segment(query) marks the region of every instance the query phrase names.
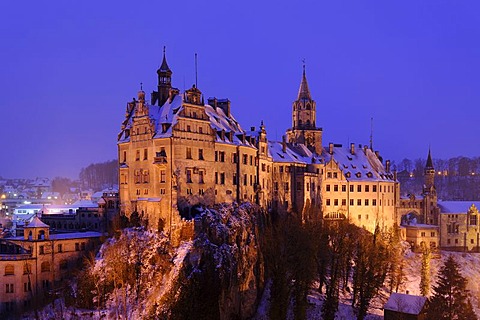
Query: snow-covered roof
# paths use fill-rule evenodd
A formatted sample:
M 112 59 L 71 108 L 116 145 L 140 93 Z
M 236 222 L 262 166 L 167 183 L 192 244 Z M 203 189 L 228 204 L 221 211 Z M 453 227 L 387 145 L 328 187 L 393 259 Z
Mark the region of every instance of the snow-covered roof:
M 146 104 L 149 111 L 149 118 L 153 121 L 155 133 L 153 138 L 163 138 L 172 136 L 174 126 L 178 123 L 179 118 L 184 106 L 183 94 L 176 94 L 174 98 L 165 102 L 163 106 L 150 105 Z M 216 134 L 216 141 L 221 142 L 238 145 L 251 145 L 247 140 L 243 141 L 238 136 L 246 133 L 232 115 L 226 115 L 221 107 L 213 107 L 208 104 L 200 107 L 204 108 L 212 129 Z M 127 119 L 124 121 L 125 129 L 131 129 L 135 112 L 133 110 L 127 115 Z M 232 132 L 233 136 L 231 142 L 227 137 L 223 138 L 217 133 L 222 131 L 226 133 Z M 130 138 L 125 135 L 124 129 L 119 136 L 119 142 L 128 142 Z
M 472 205 L 473 204 L 478 209 L 480 209 L 480 201 L 438 201 L 438 205 L 441 213 L 462 213 L 466 214 Z
M 78 208 L 97 208 L 98 206 L 98 204 L 93 202 L 89 200 L 78 200 L 71 205 Z
M 44 223 L 39 219 L 37 215 L 35 215 L 29 223 L 24 227 L 27 228 L 49 228 L 49 225 L 48 225 Z
M 283 142 L 268 141 L 268 146 L 269 156 L 272 157 L 274 162 L 278 162 L 297 163 L 307 164 L 311 162 L 310 158 L 298 152 L 294 149 L 292 144 L 287 144 L 285 152 L 283 152 Z M 303 145 L 297 145 L 300 146 L 305 146 Z M 307 148 L 304 149 L 308 150 L 311 153 Z
M 349 148 L 336 145 L 332 148 L 332 155 L 326 147 L 321 154 L 326 164 L 333 159 L 338 164 L 340 169 L 349 181 L 362 181 L 366 180 L 377 181 L 395 181 L 394 178 L 393 173 L 387 172 L 381 161 L 379 160 L 377 156 L 371 149 L 367 148 L 363 149 L 359 148 L 354 151 L 352 155 Z
M 99 232 L 89 231 L 84 232 L 63 233 L 54 234 L 50 234 L 50 240 L 58 240 L 75 239 L 90 238 L 101 237 L 103 234 Z M 24 240 L 24 236 L 18 236 L 14 237 L 8 238 L 8 240 Z
M 427 297 L 405 294 L 397 293 L 393 292 L 384 307 L 385 310 L 389 310 L 409 314 L 416 315 L 420 314 L 427 300 Z

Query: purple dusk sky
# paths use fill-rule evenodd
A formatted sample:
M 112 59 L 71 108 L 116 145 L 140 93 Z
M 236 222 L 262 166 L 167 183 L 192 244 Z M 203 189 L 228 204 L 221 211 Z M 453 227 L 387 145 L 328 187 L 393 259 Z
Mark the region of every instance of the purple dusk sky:
M 307 75 L 311 92 L 317 103 L 317 125 L 324 128 L 324 142 L 368 144 L 370 132 L 370 117 L 374 117 L 374 146 L 386 159 L 425 158 L 430 144 L 434 158 L 480 155 L 480 1 L 283 1 L 55 1 L 2 1 L 0 5 L 1 71 L 1 142 L 0 177 L 77 176 L 81 166 L 116 158 L 116 138 L 124 116 L 126 103 L 135 96 L 142 81 L 148 96 L 156 86 L 156 70 L 161 62 L 163 45 L 167 47 L 168 62 L 173 71 L 173 85 L 182 90 L 194 84 L 194 53 L 198 53 L 198 84 L 205 97 L 229 98 L 232 102 L 232 112 L 246 131 L 264 120 L 269 138 L 279 140 L 291 123 L 291 103 L 295 99 L 301 78 L 302 58 L 306 59 Z

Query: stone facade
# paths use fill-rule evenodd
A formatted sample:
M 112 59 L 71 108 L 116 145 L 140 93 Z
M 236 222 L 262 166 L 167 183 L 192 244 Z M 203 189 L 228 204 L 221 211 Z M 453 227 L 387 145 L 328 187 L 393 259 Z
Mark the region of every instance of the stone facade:
M 288 129 L 281 142 L 268 140 L 266 128 L 262 121 L 259 128 L 252 127 L 249 131 L 244 130 L 232 115 L 230 101 L 226 99 L 209 98 L 206 105 L 201 91 L 194 86 L 182 93 L 171 85 L 171 71 L 164 56 L 161 68 L 157 72 L 159 76 L 159 89 L 152 94 L 151 104 L 147 104 L 144 91 L 140 91 L 137 98 L 127 104 L 126 115 L 118 139 L 121 212 L 128 216 L 135 212 L 154 229 L 162 229 L 170 233 L 181 228 L 182 218 L 191 219 L 195 212 L 191 209 L 196 205 L 209 205 L 222 202 L 254 202 L 268 210 L 291 212 L 303 220 L 323 218 L 330 219 L 347 219 L 372 231 L 378 225 L 383 227 L 392 226 L 397 219 L 395 212 L 398 187 L 394 174 L 377 153 L 367 147 L 347 148 L 332 144 L 327 148 L 322 148 L 322 129 L 316 126 L 316 103 L 311 97 L 304 68 L 297 99 L 293 102 L 292 117 L 292 128 Z
M 72 271 L 89 250 L 93 250 L 99 243 L 101 234 L 97 232 L 90 232 L 63 234 L 50 234 L 49 226 L 41 222 L 39 218 L 35 216 L 30 224 L 26 227 L 24 236 L 1 239 L 0 244 L 0 316 L 11 316 L 29 309 L 36 300 L 40 301 L 48 294 L 53 293 L 55 289 L 60 287 L 64 279 L 71 277 Z

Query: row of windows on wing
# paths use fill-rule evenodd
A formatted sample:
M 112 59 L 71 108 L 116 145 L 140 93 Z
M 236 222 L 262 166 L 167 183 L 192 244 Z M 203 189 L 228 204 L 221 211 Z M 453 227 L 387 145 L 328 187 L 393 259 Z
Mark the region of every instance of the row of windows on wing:
M 335 185 L 326 184 L 324 189 L 328 192 L 332 191 L 332 190 L 337 193 L 340 189 L 342 193 L 347 191 L 347 185 L 343 185 L 333 184 Z M 394 191 L 394 187 L 389 185 L 385 186 L 379 185 L 379 192 L 389 193 Z M 376 193 L 377 191 L 377 185 L 371 185 L 371 189 L 369 185 L 363 185 L 363 188 L 364 192 L 371 192 Z M 349 192 L 355 192 L 355 185 L 350 184 L 352 185 L 349 185 Z M 358 192 L 362 192 L 362 185 L 358 183 L 356 190 Z
M 331 178 L 336 179 L 338 178 L 338 173 L 336 172 L 327 172 L 327 178 Z M 348 171 L 344 173 L 344 174 L 346 178 L 350 178 L 352 177 L 352 173 L 349 171 Z M 356 172 L 354 175 L 355 177 L 360 178 L 362 177 L 362 173 L 360 172 Z M 369 171 L 369 172 L 366 173 L 366 177 L 371 178 L 373 178 L 373 173 Z M 356 168 L 356 166 L 352 165 L 353 168 Z
M 4 269 L 4 276 L 11 276 L 15 275 L 15 266 L 10 264 L 7 264 Z M 40 268 L 41 272 L 50 272 L 51 270 L 51 266 L 50 262 L 46 261 L 44 261 L 43 263 L 42 261 Z M 23 266 L 23 275 L 33 274 L 32 273 L 32 265 L 29 263 L 24 263 Z M 59 262 L 59 269 L 64 270 L 68 268 L 68 261 L 64 259 Z M 7 293 L 11 293 L 14 291 L 9 291 L 11 292 L 7 292 Z
M 355 199 L 349 199 L 349 206 L 377 206 L 377 199 Z M 327 198 L 326 200 L 325 198 L 325 205 L 328 206 L 346 206 L 347 204 L 347 199 L 331 199 Z M 384 205 L 387 206 L 394 206 L 394 201 L 389 199 L 385 200 L 384 201 Z M 382 207 L 382 200 L 379 200 L 378 205 Z
M 305 127 L 307 128 L 311 127 L 315 127 L 315 121 L 311 122 L 308 118 L 304 123 L 302 120 L 298 120 L 298 122 L 294 120 L 293 122 L 294 124 L 294 128 L 295 126 L 296 128 L 298 123 L 298 127 Z
M 477 215 L 469 215 L 469 225 L 477 225 Z M 453 220 L 458 220 L 459 216 L 458 214 L 448 214 L 447 217 L 450 221 Z M 458 227 L 458 223 L 452 222 L 447 226 L 453 225 L 457 225 L 457 229 Z M 450 233 L 452 232 L 447 232 Z M 457 231 L 456 233 L 458 233 Z

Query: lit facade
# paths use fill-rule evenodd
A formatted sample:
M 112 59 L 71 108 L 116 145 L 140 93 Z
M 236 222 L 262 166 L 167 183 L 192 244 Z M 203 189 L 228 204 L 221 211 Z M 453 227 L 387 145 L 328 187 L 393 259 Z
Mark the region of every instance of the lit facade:
M 301 219 L 346 219 L 371 231 L 377 226 L 385 227 L 392 226 L 397 219 L 395 212 L 398 195 L 398 184 L 388 165 L 384 165 L 380 156 L 369 147 L 347 147 L 331 144 L 326 148 L 322 147 L 322 129 L 316 125 L 316 104 L 310 93 L 304 68 L 297 99 L 292 103 L 292 125 L 281 142 L 268 140 L 266 128 L 263 121 L 259 128 L 244 130 L 232 115 L 230 100 L 210 98 L 206 102 L 200 90 L 194 86 L 182 93 L 172 86 L 171 71 L 164 56 L 162 64 L 158 71 L 158 89 L 152 93 L 150 103 L 146 101 L 145 92 L 140 90 L 136 99 L 127 104 L 126 115 L 118 138 L 119 172 L 119 191 L 121 212 L 128 216 L 135 212 L 153 229 L 160 228 L 170 232 L 181 227 L 192 215 L 191 205 L 227 202 L 255 202 L 267 210 L 286 211 L 296 214 Z

